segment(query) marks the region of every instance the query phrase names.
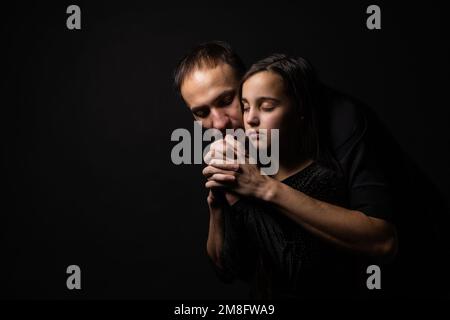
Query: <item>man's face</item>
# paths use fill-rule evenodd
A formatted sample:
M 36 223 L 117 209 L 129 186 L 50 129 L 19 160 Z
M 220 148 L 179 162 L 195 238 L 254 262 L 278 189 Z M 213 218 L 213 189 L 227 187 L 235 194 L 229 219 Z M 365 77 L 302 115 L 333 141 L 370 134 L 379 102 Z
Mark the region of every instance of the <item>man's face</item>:
M 220 64 L 213 68 L 206 67 L 194 70 L 185 78 L 181 87 L 181 93 L 184 100 L 190 109 L 194 116 L 195 120 L 202 121 L 203 128 L 215 128 L 223 132 L 226 129 L 235 129 L 243 127 L 242 114 L 240 103 L 238 97 L 238 89 L 239 81 L 236 77 L 232 68 L 227 64 Z

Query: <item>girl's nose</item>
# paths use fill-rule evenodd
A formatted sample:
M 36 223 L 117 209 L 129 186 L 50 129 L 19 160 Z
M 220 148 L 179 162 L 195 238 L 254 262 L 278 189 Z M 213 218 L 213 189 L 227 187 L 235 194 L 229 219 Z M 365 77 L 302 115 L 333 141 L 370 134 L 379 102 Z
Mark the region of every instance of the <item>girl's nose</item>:
M 258 113 L 254 108 L 250 108 L 250 109 L 248 112 L 246 119 L 247 124 L 250 126 L 254 127 L 259 125 L 259 118 Z

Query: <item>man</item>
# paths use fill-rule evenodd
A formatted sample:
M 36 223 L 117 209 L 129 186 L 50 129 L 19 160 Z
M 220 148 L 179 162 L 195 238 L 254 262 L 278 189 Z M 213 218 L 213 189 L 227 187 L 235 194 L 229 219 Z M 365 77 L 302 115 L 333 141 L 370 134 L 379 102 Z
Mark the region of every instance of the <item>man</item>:
M 362 252 L 381 260 L 391 258 L 396 253 L 396 239 L 395 228 L 388 221 L 391 216 L 390 196 L 386 182 L 369 153 L 365 144 L 366 124 L 364 116 L 350 101 L 327 90 L 323 90 L 324 109 L 320 111 L 325 128 L 322 133 L 323 137 L 346 175 L 350 197 L 350 208 L 338 208 L 329 206 L 326 210 L 336 210 L 335 213 L 345 218 L 350 215 L 355 218 L 348 223 L 368 231 L 358 239 L 353 238 L 347 244 L 343 238 L 335 240 L 336 244 Z M 185 102 L 190 109 L 195 119 L 201 121 L 204 128 L 215 128 L 223 132 L 227 129 L 243 128 L 241 108 L 237 93 L 240 79 L 245 70 L 242 62 L 225 42 L 210 42 L 198 46 L 182 59 L 175 72 L 175 84 Z M 227 201 L 231 206 L 237 199 L 236 195 L 228 192 L 224 194 L 210 190 L 208 200 L 210 211 L 210 226 L 207 247 L 208 253 L 217 266 L 221 266 L 220 256 L 223 218 L 216 209 Z M 230 167 L 217 167 L 209 166 L 203 171 L 206 178 L 217 172 L 230 172 Z M 257 170 L 250 169 L 248 164 L 241 174 L 251 174 L 257 179 Z M 312 210 L 305 215 L 314 216 L 314 202 L 309 202 Z M 290 206 L 285 210 L 296 210 Z M 294 203 L 294 201 L 284 201 L 284 203 Z M 364 247 L 357 244 L 370 244 Z M 370 239 L 363 237 L 370 234 Z M 335 235 L 327 235 L 331 238 Z

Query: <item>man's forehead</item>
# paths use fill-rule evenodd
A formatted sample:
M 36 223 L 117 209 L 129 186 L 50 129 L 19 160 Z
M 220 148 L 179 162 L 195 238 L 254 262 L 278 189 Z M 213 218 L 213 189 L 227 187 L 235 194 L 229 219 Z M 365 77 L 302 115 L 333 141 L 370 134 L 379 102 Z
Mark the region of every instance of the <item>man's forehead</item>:
M 215 67 L 203 67 L 194 69 L 189 75 L 187 75 L 181 87 L 181 92 L 184 99 L 189 106 L 207 105 L 224 92 L 237 89 L 238 82 L 232 68 L 226 64 L 220 64 Z

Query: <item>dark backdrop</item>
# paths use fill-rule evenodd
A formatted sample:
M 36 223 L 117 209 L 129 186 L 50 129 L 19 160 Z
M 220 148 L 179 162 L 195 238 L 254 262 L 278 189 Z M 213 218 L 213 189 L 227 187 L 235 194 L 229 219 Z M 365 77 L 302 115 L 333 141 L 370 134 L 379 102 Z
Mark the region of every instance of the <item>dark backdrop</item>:
M 429 1 L 420 4 L 377 4 L 381 6 L 382 29 L 371 31 L 366 28 L 366 8 L 371 2 L 306 1 L 261 3 L 253 7 L 235 3 L 215 5 L 211 2 L 193 4 L 166 3 L 165 7 L 152 5 L 150 1 L 91 2 L 73 2 L 81 7 L 82 29 L 74 32 L 66 28 L 66 9 L 73 1 L 50 5 L 39 1 L 2 7 L 2 43 L 3 59 L 1 111 L 4 171 L 0 229 L 1 264 L 0 275 L 0 291 L 3 298 L 244 298 L 247 292 L 242 284 L 224 285 L 218 281 L 208 263 L 205 250 L 208 224 L 206 197 L 200 165 L 178 166 L 172 164 L 170 135 L 175 128 L 192 128 L 192 118 L 172 89 L 172 71 L 177 61 L 189 48 L 202 41 L 217 39 L 229 41 L 248 64 L 275 51 L 304 56 L 313 63 L 325 83 L 358 99 L 370 107 L 414 165 L 418 168 L 447 206 L 450 195 L 449 181 L 450 143 L 448 102 L 449 68 L 448 34 L 444 33 L 446 13 L 441 6 Z M 80 265 L 82 272 L 82 291 L 69 291 L 66 287 L 66 267 L 72 264 Z M 419 219 L 435 219 L 424 213 Z

